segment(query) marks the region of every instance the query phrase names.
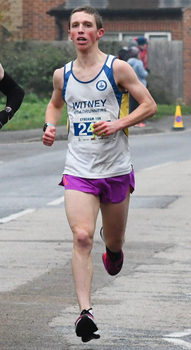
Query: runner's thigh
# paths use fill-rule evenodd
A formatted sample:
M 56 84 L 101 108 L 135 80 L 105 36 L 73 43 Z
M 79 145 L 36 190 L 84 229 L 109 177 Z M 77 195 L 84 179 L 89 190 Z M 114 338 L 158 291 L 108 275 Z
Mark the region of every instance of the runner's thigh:
M 93 234 L 95 229 L 96 221 L 99 209 L 100 204 L 99 197 L 96 196 L 89 193 L 82 192 L 74 190 L 65 190 L 65 205 L 66 213 L 68 220 L 70 226 L 72 230 L 76 230 L 77 229 L 82 228 L 86 230 L 91 234 Z

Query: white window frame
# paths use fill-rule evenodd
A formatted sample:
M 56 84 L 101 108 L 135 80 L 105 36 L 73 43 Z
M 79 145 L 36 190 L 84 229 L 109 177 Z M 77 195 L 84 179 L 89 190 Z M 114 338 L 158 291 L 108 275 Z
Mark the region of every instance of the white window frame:
M 108 34 L 108 37 L 113 35 L 117 37 L 116 38 L 114 41 L 116 40 L 117 41 L 121 41 L 122 39 L 121 40 L 122 34 L 121 32 L 112 32 L 108 31 L 108 33 L 107 31 L 103 37 L 103 40 L 106 40 L 107 42 L 107 39 L 105 39 L 107 36 Z M 113 40 L 112 38 L 111 42 Z
M 121 36 L 121 40 L 127 40 L 125 39 L 124 38 L 125 35 L 129 37 L 128 40 L 131 39 L 132 39 L 136 38 L 140 36 L 144 36 L 144 34 L 139 32 L 139 33 L 124 32 L 120 32 Z
M 124 36 L 126 35 L 130 37 L 128 38 L 140 37 L 138 36 L 143 36 L 149 41 L 151 36 L 156 36 L 154 37 L 160 36 L 158 37 L 164 36 L 167 41 L 171 41 L 172 40 L 172 36 L 170 32 L 145 32 L 142 34 L 139 32 L 140 33 L 122 32 L 112 32 L 108 31 L 110 32 L 106 32 L 106 36 L 115 35 L 117 38 L 113 41 L 117 40 L 118 41 L 125 41 Z M 104 35 L 103 40 L 106 40 L 108 39 L 105 39 L 105 37 Z M 111 42 L 113 40 L 112 38 Z
M 111 35 L 111 36 L 113 35 L 117 36 L 116 40 L 119 41 L 124 41 L 127 39 L 124 39 L 124 35 L 126 35 L 130 38 L 128 39 L 132 38 L 133 39 L 135 37 L 142 36 L 145 34 L 138 33 L 122 32 L 113 31 L 113 32 L 107 31 L 109 32 L 106 32 L 104 36 L 103 35 L 103 40 L 107 40 L 108 39 L 104 39 L 104 37 Z
M 156 31 L 158 32 L 145 32 L 144 36 L 149 42 L 150 38 L 150 37 L 155 36 L 155 37 L 159 36 L 159 37 L 163 36 L 168 39 L 167 40 L 167 41 L 171 41 L 172 37 L 172 36 L 170 32 L 160 32 Z

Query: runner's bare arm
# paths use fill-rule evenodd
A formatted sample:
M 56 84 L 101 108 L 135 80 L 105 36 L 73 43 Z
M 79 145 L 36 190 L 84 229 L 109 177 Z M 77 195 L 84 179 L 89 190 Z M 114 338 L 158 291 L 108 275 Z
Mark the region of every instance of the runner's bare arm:
M 63 68 L 55 70 L 53 77 L 53 91 L 51 99 L 47 106 L 45 117 L 45 122 L 48 123 L 52 124 L 54 126 L 48 126 L 43 136 L 43 143 L 48 146 L 51 146 L 55 140 L 56 134 L 56 126 L 58 123 L 62 115 L 62 111 L 63 109 L 64 103 L 62 95 L 63 81 Z

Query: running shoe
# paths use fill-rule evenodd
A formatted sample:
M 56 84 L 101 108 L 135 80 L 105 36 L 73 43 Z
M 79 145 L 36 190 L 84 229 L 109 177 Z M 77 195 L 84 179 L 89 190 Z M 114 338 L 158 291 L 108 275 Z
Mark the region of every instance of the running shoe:
M 76 320 L 75 325 L 76 334 L 77 336 L 82 338 L 82 342 L 87 342 L 93 339 L 97 339 L 101 337 L 100 336 L 97 326 L 94 321 L 93 310 L 91 309 L 86 310 L 84 309 L 81 313 L 78 319 Z
M 112 261 L 109 256 L 107 252 L 105 252 L 102 256 L 103 263 L 106 270 L 110 275 L 117 275 L 120 271 L 122 267 L 124 258 L 124 254 L 122 250 L 121 251 L 121 257 L 120 259 L 116 261 Z M 103 227 L 101 227 L 100 231 L 100 235 L 103 241 L 105 242 L 105 240 L 103 232 Z
M 118 274 L 119 273 L 121 269 L 123 264 L 124 256 L 122 249 L 121 251 L 121 257 L 120 259 L 116 261 L 112 261 L 109 256 L 107 252 L 105 252 L 102 256 L 103 263 L 105 268 L 108 273 L 109 274 L 113 276 Z

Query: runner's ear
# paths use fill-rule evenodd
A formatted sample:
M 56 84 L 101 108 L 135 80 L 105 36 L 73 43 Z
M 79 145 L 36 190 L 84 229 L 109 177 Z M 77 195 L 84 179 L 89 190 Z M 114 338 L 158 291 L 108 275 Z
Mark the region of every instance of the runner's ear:
M 106 31 L 102 28 L 98 30 L 97 35 L 97 39 L 99 40 L 102 36 L 103 38 L 103 36 L 105 32 Z

